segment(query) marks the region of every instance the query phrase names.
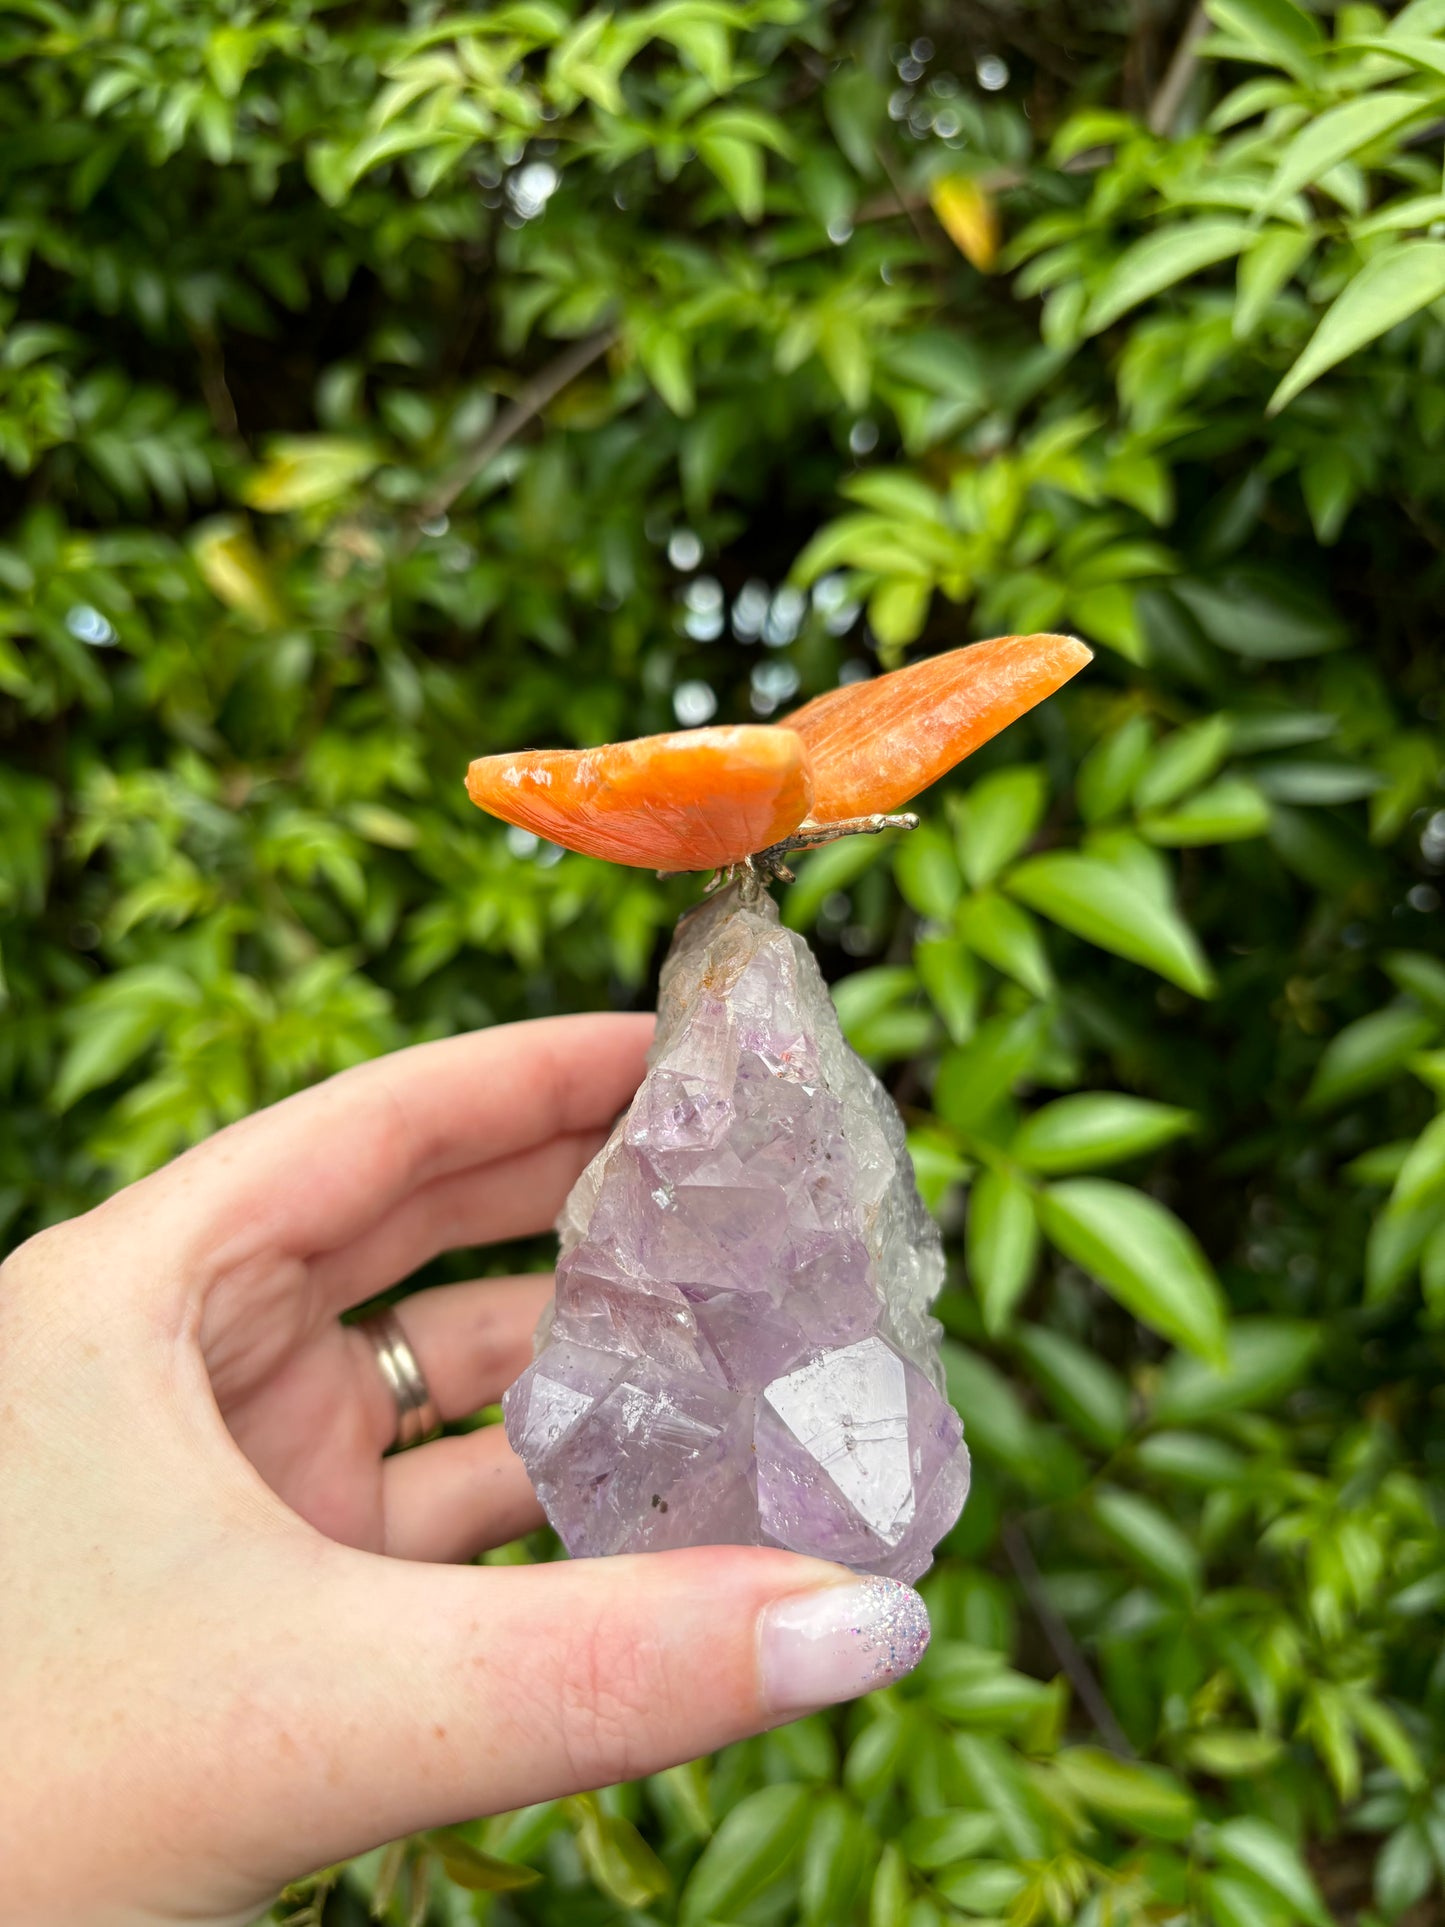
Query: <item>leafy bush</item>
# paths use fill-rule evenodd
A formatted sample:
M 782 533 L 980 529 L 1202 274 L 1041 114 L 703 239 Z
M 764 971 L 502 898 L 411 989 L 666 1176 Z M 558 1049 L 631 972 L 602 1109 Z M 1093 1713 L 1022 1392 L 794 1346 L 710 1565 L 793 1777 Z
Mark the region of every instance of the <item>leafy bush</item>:
M 538 1012 L 647 1001 L 662 937 L 695 888 L 558 854 L 471 812 L 459 779 L 473 753 L 763 715 L 884 662 L 1010 628 L 1073 627 L 1101 646 L 1093 671 L 931 796 L 911 840 L 842 844 L 809 860 L 785 913 L 818 942 L 854 1042 L 883 1070 L 912 1124 L 920 1181 L 950 1233 L 949 1372 L 976 1457 L 976 1491 L 927 1585 L 936 1645 L 914 1681 L 655 1780 L 417 1840 L 297 1890 L 278 1918 L 533 1922 L 1223 1922 L 1423 1919 L 1445 1869 L 1445 1006 L 1440 611 L 1445 493 L 1445 0 L 1309 14 L 1291 0 L 1209 0 L 1208 14 L 1104 7 L 676 0 L 610 14 L 544 0 L 454 10 L 288 0 L 23 0 L 3 25 L 0 620 L 1 1201 L 16 1238 L 300 1083 L 405 1041 Z

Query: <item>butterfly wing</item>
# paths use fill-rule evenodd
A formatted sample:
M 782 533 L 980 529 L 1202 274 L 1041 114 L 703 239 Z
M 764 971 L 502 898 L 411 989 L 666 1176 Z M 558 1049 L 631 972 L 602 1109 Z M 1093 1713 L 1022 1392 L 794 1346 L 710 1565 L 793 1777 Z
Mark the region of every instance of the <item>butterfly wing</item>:
M 964 647 L 865 682 L 845 685 L 822 695 L 782 721 L 781 727 L 799 734 L 807 748 L 813 776 L 812 821 L 819 824 L 896 810 L 1076 674 L 1093 657 L 1086 645 L 1066 635 L 1006 636 Z
M 487 812 L 571 850 L 631 866 L 667 870 L 708 870 L 736 862 L 786 837 L 806 815 L 811 803 L 808 757 L 800 738 L 790 732 L 762 724 L 681 731 L 583 750 L 521 751 L 476 759 L 466 778 L 470 799 Z

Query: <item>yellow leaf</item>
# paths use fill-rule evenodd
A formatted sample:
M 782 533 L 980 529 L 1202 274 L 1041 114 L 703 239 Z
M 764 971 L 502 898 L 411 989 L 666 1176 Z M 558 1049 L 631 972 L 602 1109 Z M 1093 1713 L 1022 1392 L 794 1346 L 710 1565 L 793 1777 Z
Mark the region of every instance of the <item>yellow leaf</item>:
M 959 250 L 971 264 L 981 272 L 991 271 L 999 249 L 999 225 L 995 203 L 976 180 L 967 176 L 955 175 L 936 180 L 930 191 L 931 204 L 940 223 Z
M 275 437 L 268 451 L 268 459 L 247 481 L 244 492 L 247 503 L 263 512 L 272 513 L 330 505 L 354 490 L 379 464 L 380 452 L 365 442 L 341 436 L 317 435 Z
M 275 627 L 282 621 L 282 611 L 272 586 L 266 563 L 243 522 L 232 518 L 217 518 L 203 524 L 192 536 L 191 550 L 204 581 L 218 599 L 260 629 Z

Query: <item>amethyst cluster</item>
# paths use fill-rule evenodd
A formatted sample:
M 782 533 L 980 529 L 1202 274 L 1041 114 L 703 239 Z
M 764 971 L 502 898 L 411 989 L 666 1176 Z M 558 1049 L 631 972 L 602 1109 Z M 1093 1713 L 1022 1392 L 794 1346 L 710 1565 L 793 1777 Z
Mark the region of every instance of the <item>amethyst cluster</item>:
M 563 1207 L 555 1304 L 534 1361 L 505 1399 L 506 1429 L 567 1549 L 578 1556 L 724 1542 L 778 1546 L 909 1581 L 920 1575 L 965 1501 L 970 1473 L 960 1420 L 943 1393 L 936 1321 L 928 1312 L 944 1276 L 940 1238 L 917 1193 L 900 1117 L 884 1088 L 845 1042 L 815 959 L 802 938 L 780 926 L 774 902 L 747 880 L 724 889 L 681 922 L 663 972 L 657 1035 L 641 1090 Z

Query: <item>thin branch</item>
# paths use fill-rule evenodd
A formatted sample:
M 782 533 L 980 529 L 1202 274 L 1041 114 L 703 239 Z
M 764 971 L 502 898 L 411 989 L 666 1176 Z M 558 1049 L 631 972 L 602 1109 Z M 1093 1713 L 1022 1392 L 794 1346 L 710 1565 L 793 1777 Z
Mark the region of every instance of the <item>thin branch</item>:
M 612 346 L 619 334 L 615 325 L 611 325 L 575 342 L 531 378 L 483 435 L 469 449 L 417 510 L 417 522 L 430 521 L 446 513 L 457 498 L 502 450 L 568 386 Z
M 927 196 L 910 196 L 905 189 L 882 144 L 875 142 L 874 153 L 888 182 L 896 211 L 907 217 L 920 244 L 936 257 L 939 234 L 938 229 L 927 230 L 919 217 L 923 207 L 928 205 Z
M 1002 1543 L 1029 1603 L 1054 1654 L 1103 1741 L 1112 1752 L 1129 1759 L 1138 1757 L 1071 1631 L 1049 1599 L 1027 1535 L 1018 1523 L 1010 1520 L 1001 1531 Z
M 240 438 L 238 416 L 226 380 L 223 356 L 215 336 L 209 329 L 193 326 L 189 330 L 198 358 L 202 394 L 215 429 L 225 439 Z
M 853 217 L 855 225 L 908 216 L 922 236 L 913 215 L 932 208 L 929 193 L 903 190 L 900 185 L 863 203 Z M 1028 184 L 1028 173 L 1012 168 L 999 168 L 981 172 L 971 178 L 974 185 L 986 194 L 999 194 Z M 1097 171 L 1113 160 L 1114 149 L 1110 146 L 1091 148 L 1068 158 L 1057 171 L 1071 175 L 1080 175 Z
M 1146 118 L 1150 132 L 1158 136 L 1173 135 L 1199 62 L 1199 49 L 1210 24 L 1201 2 L 1195 5 L 1158 89 L 1150 104 Z

